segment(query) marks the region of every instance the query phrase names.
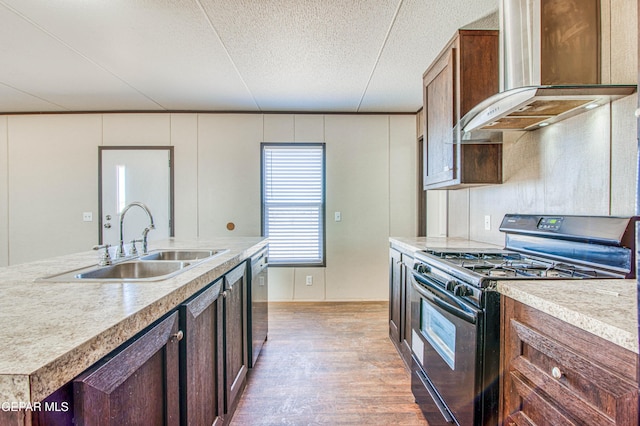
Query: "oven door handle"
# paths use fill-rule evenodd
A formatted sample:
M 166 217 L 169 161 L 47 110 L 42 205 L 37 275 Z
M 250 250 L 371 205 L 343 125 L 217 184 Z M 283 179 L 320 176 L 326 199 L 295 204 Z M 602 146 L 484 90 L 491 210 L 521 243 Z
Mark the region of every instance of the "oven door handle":
M 437 294 L 441 292 L 437 286 L 415 272 L 413 272 L 412 287 L 421 295 L 437 306 L 451 314 L 472 324 L 476 324 L 478 316 L 478 312 L 464 305 L 456 306 L 444 300 Z

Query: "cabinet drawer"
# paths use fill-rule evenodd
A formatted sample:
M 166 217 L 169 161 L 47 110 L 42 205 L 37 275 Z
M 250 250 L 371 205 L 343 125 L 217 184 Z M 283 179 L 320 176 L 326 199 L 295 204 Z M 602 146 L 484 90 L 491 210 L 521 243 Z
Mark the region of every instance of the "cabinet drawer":
M 547 424 L 552 425 L 567 424 L 604 425 L 629 424 L 629 419 L 637 419 L 638 389 L 635 374 L 634 356 L 624 349 L 536 310 L 505 298 L 504 354 L 505 358 L 503 390 L 506 424 L 520 424 L 525 418 L 533 424 Z M 603 357 L 610 357 L 609 361 L 601 361 Z
M 618 412 L 626 409 L 626 406 L 634 401 L 635 386 L 609 371 L 575 353 L 553 339 L 541 334 L 521 323 L 512 319 L 511 325 L 522 344 L 522 354 L 512 361 L 509 373 L 520 395 L 526 397 L 528 390 L 518 382 L 529 384 L 536 392 L 543 393 L 556 401 L 565 401 L 562 408 L 574 418 L 588 424 L 614 424 Z

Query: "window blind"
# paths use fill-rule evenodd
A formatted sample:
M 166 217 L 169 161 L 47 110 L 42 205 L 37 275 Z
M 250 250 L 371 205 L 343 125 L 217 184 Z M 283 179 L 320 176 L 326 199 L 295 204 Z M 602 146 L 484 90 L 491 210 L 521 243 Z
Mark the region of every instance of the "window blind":
M 269 264 L 306 265 L 319 265 L 324 263 L 324 144 L 263 144 L 262 161 L 262 174 L 263 234 L 269 238 Z

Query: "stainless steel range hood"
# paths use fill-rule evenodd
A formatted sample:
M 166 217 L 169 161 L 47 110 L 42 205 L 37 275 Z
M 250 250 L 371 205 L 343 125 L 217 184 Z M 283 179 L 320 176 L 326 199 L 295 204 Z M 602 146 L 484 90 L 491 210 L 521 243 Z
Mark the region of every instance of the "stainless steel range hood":
M 601 85 L 602 60 L 601 55 L 601 11 L 600 0 L 502 0 L 500 11 L 501 43 L 501 84 L 504 91 L 493 96 L 479 104 L 466 114 L 458 124 L 461 142 L 495 141 L 500 138 L 495 134 L 511 130 L 533 130 L 565 119 L 633 93 L 637 90 L 636 84 L 622 85 Z
M 475 130 L 495 131 L 524 130 L 534 130 L 565 119 L 634 93 L 637 87 L 633 85 L 591 85 L 565 86 L 549 85 L 547 86 L 532 86 L 513 89 L 497 94 L 479 104 L 466 114 L 461 121 L 461 129 L 465 134 Z

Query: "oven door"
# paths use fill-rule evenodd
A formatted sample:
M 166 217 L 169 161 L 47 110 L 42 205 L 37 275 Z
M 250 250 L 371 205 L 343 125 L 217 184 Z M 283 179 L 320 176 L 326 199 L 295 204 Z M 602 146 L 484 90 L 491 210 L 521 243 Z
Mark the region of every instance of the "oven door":
M 429 423 L 434 425 L 452 423 L 463 425 L 479 424 L 481 416 L 480 363 L 482 363 L 480 349 L 480 329 L 482 331 L 483 311 L 444 291 L 442 287 L 426 275 L 412 271 L 412 348 L 415 366 L 412 372 L 412 388 L 417 401 L 420 405 Z

